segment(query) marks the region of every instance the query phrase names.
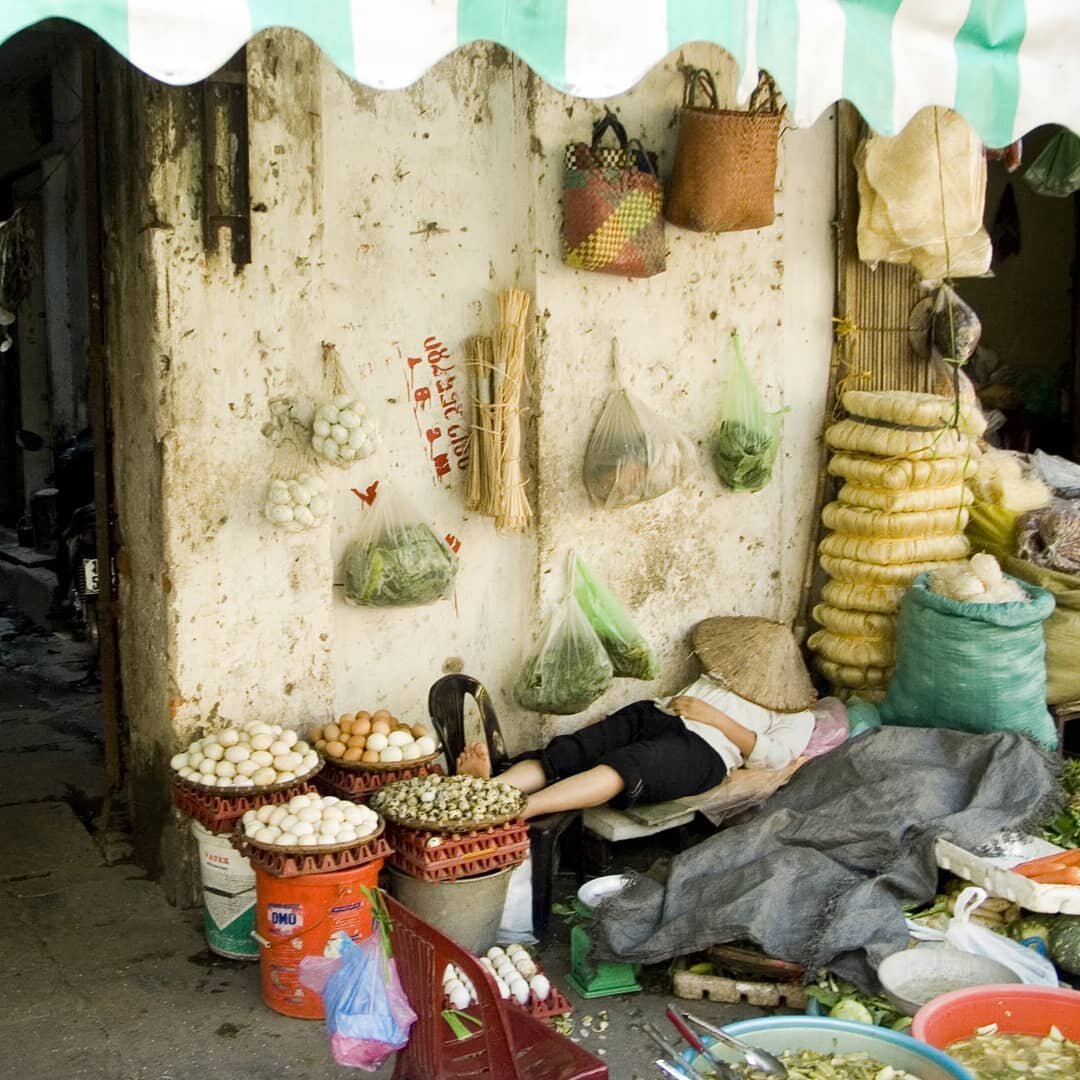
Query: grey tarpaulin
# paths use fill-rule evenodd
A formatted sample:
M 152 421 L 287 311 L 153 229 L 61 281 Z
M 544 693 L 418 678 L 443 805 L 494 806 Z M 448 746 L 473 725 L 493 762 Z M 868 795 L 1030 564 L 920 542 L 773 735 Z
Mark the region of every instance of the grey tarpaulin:
M 659 962 L 719 943 L 750 939 L 771 955 L 803 964 L 810 973 L 825 966 L 868 990 L 876 988 L 875 964 L 908 942 L 901 904 L 928 901 L 936 892 L 935 838 L 945 835 L 965 847 L 980 847 L 998 830 L 1019 827 L 1052 811 L 1059 797 L 1054 760 L 1024 736 L 1015 733 L 967 734 L 956 731 L 883 727 L 871 731 L 804 765 L 751 821 L 723 831 L 674 858 L 666 886 L 641 877 L 599 910 L 596 938 L 599 954 L 646 963 Z

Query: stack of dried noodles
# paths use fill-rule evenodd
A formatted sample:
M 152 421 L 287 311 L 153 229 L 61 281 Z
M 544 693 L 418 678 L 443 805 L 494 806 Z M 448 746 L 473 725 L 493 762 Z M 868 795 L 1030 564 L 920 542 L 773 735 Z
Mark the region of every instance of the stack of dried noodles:
M 813 613 L 821 628 L 808 639 L 820 671 L 842 695 L 855 692 L 872 701 L 881 698 L 895 665 L 895 626 L 901 598 L 918 574 L 945 566 L 970 554 L 964 531 L 972 498 L 965 481 L 975 470 L 978 453 L 977 439 L 986 426 L 978 407 L 934 395 L 905 392 L 848 391 L 842 398 L 848 417 L 828 427 L 825 440 L 833 451 L 828 472 L 844 481 L 836 500 L 823 507 L 822 522 L 830 531 L 819 545 L 820 563 L 830 578 Z

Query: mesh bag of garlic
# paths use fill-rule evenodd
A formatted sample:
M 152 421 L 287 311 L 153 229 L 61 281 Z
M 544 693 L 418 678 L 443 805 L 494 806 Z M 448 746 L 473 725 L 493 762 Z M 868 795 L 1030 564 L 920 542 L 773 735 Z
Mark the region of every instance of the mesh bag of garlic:
M 977 407 L 937 395 L 902 392 L 847 391 L 842 398 L 848 417 L 828 427 L 825 438 L 833 453 L 827 470 L 841 482 L 836 498 L 822 509 L 822 521 L 827 531 L 819 546 L 819 562 L 829 578 L 813 614 L 820 627 L 807 641 L 819 670 L 843 697 L 855 693 L 868 700 L 881 700 L 896 663 L 896 624 L 902 596 L 920 574 L 944 570 L 971 554 L 965 534 L 973 498 L 965 480 L 974 474 L 980 452 L 977 441 L 986 424 Z

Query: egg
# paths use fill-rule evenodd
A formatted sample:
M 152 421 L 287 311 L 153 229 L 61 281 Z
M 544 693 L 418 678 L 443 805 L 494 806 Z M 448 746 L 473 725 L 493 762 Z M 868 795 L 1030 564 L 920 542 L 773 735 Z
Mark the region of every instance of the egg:
M 251 752 L 248 744 L 234 744 L 225 749 L 224 759 L 235 764 L 248 760 Z
M 315 832 L 312 822 L 298 820 L 292 827 L 291 831 L 299 837 L 311 835 Z
M 297 835 L 297 846 L 315 846 L 320 843 L 319 838 L 316 834 L 312 833 L 308 834 Z
M 328 724 L 323 731 L 323 737 L 327 739 L 328 742 L 336 741 L 340 738 L 341 732 L 340 728 L 335 724 Z
M 347 745 L 351 748 L 355 748 L 364 749 L 366 742 L 366 736 L 361 734 L 353 734 L 349 737 Z
M 544 1001 L 548 998 L 551 989 L 549 980 L 542 974 L 535 974 L 529 981 L 529 987 L 540 1001 Z
M 245 835 L 249 837 L 253 837 L 265 827 L 262 823 L 257 820 L 253 820 L 242 825 L 243 830 Z
M 468 1007 L 471 1000 L 467 990 L 459 982 L 456 988 L 447 995 L 452 1006 L 456 1010 L 462 1010 Z
M 250 777 L 254 784 L 258 786 L 265 786 L 273 784 L 278 780 L 278 773 L 271 767 L 261 767 Z
M 206 776 L 210 776 L 214 775 L 216 761 L 211 758 L 204 758 L 200 763 L 198 770 L 201 775 Z
M 252 779 L 248 776 L 237 775 L 233 779 L 232 783 L 234 787 L 254 787 Z
M 498 977 L 496 977 L 496 985 L 501 998 L 505 1000 L 510 998 L 510 991 L 505 981 Z
M 361 759 L 362 762 L 370 764 L 378 763 L 380 760 L 380 755 L 378 751 L 368 749 L 363 752 Z
M 529 985 L 524 979 L 519 976 L 515 979 L 509 981 L 508 988 L 511 994 L 518 1003 L 523 1005 L 527 1003 L 529 996 Z
M 321 800 L 324 807 L 328 807 L 343 802 L 339 797 L 331 795 L 324 795 Z
M 268 824 L 280 827 L 282 823 L 289 814 L 289 810 L 283 806 L 272 806 L 270 815 L 266 820 Z
M 286 743 L 283 739 L 279 738 L 272 742 L 268 749 L 269 753 L 275 757 L 289 752 L 290 748 L 290 744 Z
M 367 738 L 366 745 L 366 749 L 379 752 L 387 748 L 389 744 L 388 739 L 386 735 L 377 731 L 373 731 Z
M 240 732 L 233 728 L 229 728 L 218 733 L 217 740 L 220 745 L 226 748 L 237 745 L 241 740 Z
M 515 965 L 520 975 L 526 979 L 530 979 L 536 975 L 538 970 L 534 962 L 530 959 L 525 959 Z
M 416 740 L 415 744 L 419 749 L 421 756 L 429 756 L 434 754 L 437 748 L 435 741 L 431 736 L 423 736 Z
M 287 847 L 293 847 L 297 846 L 298 838 L 295 834 L 283 831 L 279 836 L 277 842 L 278 846 Z
M 292 771 L 287 771 L 285 772 L 277 772 L 275 782 L 281 784 L 291 783 L 297 779 L 296 773 Z
M 354 733 L 366 735 L 370 733 L 372 729 L 372 724 L 370 716 L 358 713 L 354 725 Z
M 268 732 L 262 732 L 252 735 L 250 741 L 250 745 L 253 751 L 266 751 L 274 741 L 272 735 Z
M 388 745 L 398 747 L 403 747 L 413 742 L 413 738 L 410 732 L 401 730 L 394 730 L 387 737 Z
M 285 729 L 281 732 L 279 740 L 284 744 L 287 749 L 292 749 L 297 743 L 299 739 L 297 732 L 291 729 Z
M 252 813 L 260 823 L 269 824 L 277 808 L 272 804 L 268 804 L 260 807 Z
M 414 761 L 422 757 L 420 750 L 415 741 L 401 747 L 404 762 L 405 761 Z
M 242 777 L 246 777 L 250 778 L 260 767 L 257 763 L 249 759 L 240 762 L 236 765 L 237 775 Z
M 503 957 L 505 954 L 503 949 L 497 946 L 494 946 L 488 950 L 486 954 L 487 959 L 493 963 L 497 962 L 499 958 Z
M 342 756 L 342 761 L 353 763 L 362 761 L 364 750 L 360 747 L 348 747 Z
M 345 820 L 345 812 L 337 806 L 327 803 L 324 799 L 322 813 L 322 819 L 325 821 L 332 821 L 341 822 Z
M 322 725 L 317 725 L 310 728 L 308 733 L 308 737 L 311 742 L 316 742 L 324 737 L 323 735 L 324 729 Z
M 360 838 L 357 830 L 350 825 L 343 823 L 337 833 L 337 842 L 342 843 L 355 841 Z
M 184 768 L 188 767 L 189 762 L 187 753 L 179 753 L 170 758 L 170 765 L 172 769 L 179 771 Z
M 278 828 L 270 826 L 264 826 L 258 832 L 254 834 L 253 839 L 260 843 L 273 844 L 281 834 Z
M 220 761 L 224 756 L 225 748 L 219 743 L 215 741 L 206 744 L 203 749 L 204 757 L 214 761 Z
M 380 761 L 384 763 L 394 763 L 401 762 L 403 758 L 402 750 L 398 747 L 394 746 L 389 746 L 380 752 Z

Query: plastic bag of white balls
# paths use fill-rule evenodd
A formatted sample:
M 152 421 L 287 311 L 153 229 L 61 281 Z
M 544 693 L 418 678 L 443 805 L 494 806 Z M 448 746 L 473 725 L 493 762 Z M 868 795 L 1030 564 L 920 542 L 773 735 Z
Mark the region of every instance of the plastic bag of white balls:
M 275 477 L 269 482 L 264 507 L 264 516 L 275 525 L 288 532 L 300 532 L 317 527 L 329 514 L 331 506 L 326 484 L 318 475 L 306 474 L 294 479 Z
M 311 447 L 320 458 L 339 467 L 348 468 L 355 462 L 369 457 L 378 448 L 378 434 L 373 422 L 366 417 L 366 410 L 360 401 L 346 394 L 341 394 L 317 406 L 312 425 Z

